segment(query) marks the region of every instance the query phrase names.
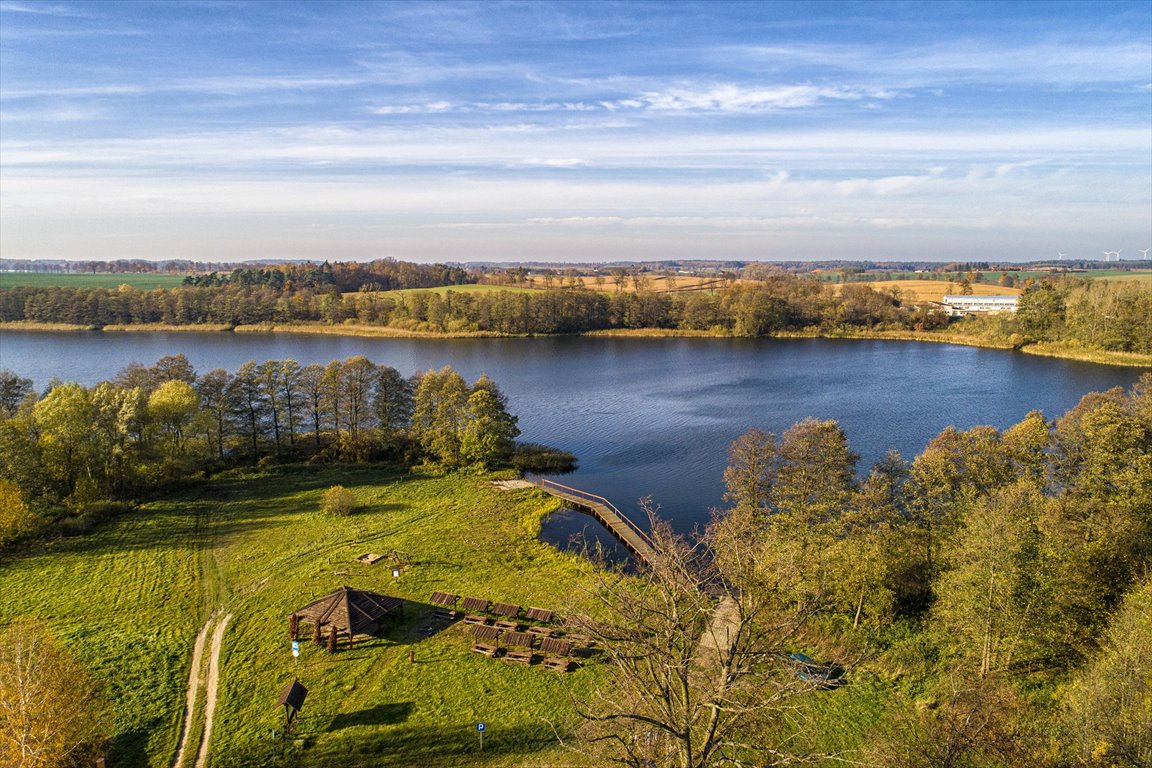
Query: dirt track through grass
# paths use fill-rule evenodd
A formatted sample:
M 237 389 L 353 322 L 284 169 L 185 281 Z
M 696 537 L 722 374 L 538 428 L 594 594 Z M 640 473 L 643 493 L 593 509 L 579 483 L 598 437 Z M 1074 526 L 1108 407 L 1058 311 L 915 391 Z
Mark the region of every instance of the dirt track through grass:
M 182 768 L 186 759 L 191 733 L 198 700 L 198 693 L 201 686 L 201 671 L 204 649 L 212 623 L 215 617 L 213 614 L 204 624 L 197 635 L 195 640 L 186 698 L 185 712 L 179 746 L 175 760 L 173 764 L 174 768 Z
M 206 690 L 204 728 L 195 768 L 206 768 L 216 707 L 219 679 L 220 655 L 224 634 L 232 614 L 228 613 L 217 623 L 213 636 Z

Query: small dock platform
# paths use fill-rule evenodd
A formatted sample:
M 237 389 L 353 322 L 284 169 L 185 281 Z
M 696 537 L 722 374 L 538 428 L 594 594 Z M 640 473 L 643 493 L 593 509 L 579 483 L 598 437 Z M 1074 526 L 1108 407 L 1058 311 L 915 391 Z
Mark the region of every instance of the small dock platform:
M 535 483 L 538 488 L 551 495 L 562 499 L 575 509 L 589 514 L 600 522 L 636 559 L 640 563 L 646 565 L 651 563 L 654 557 L 654 549 L 652 541 L 648 534 L 640 528 L 605 498 L 541 478 Z

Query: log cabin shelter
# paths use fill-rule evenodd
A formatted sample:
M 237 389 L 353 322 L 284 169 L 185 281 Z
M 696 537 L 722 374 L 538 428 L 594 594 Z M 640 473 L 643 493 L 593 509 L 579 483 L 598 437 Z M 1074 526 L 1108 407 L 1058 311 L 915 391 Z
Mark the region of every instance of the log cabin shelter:
M 299 620 L 319 627 L 325 636 L 334 628 L 338 634 L 348 639 L 349 643 L 358 635 L 376 635 L 385 616 L 392 614 L 403 615 L 403 599 L 343 586 L 338 589 L 293 612 L 289 617 L 297 616 Z

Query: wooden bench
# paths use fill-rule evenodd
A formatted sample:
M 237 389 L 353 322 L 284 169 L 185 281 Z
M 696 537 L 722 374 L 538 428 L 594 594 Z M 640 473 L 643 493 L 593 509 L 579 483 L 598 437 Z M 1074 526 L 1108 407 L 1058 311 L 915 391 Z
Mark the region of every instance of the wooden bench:
M 553 611 L 545 609 L 533 607 L 528 607 L 525 613 L 526 618 L 537 623 L 548 624 L 554 621 L 555 615 Z
M 571 653 L 571 645 L 570 641 L 554 638 L 544 638 L 541 642 L 541 650 L 545 656 L 541 666 L 549 670 L 567 672 L 571 666 L 571 661 L 568 657 Z
M 510 631 L 504 633 L 502 639 L 508 650 L 503 658 L 508 661 L 525 664 L 530 664 L 533 657 L 532 649 L 535 641 L 535 636 L 526 632 Z
M 481 598 L 471 597 L 464 597 L 462 605 L 462 609 L 468 613 L 487 613 L 491 604 L 489 600 Z
M 521 609 L 518 605 L 496 602 L 491 608 L 489 612 L 497 616 L 504 617 L 510 619 L 516 619 L 520 616 Z
M 473 639 L 472 651 L 490 657 L 496 656 L 500 649 L 498 640 L 499 632 L 495 627 L 480 625 L 473 627 L 472 631 Z
M 462 618 L 465 624 L 481 626 L 488 625 L 489 618 L 486 616 L 475 614 L 467 614 Z
M 556 634 L 556 630 L 552 628 L 533 625 L 527 627 L 527 632 L 539 637 L 551 637 Z

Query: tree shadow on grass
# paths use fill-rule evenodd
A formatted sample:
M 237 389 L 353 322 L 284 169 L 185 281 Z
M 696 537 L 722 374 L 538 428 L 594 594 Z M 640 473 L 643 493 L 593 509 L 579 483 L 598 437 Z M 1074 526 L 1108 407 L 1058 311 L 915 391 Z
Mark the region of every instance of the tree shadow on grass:
M 394 725 L 405 722 L 411 713 L 414 706 L 412 702 L 382 703 L 371 708 L 355 712 L 338 714 L 333 720 L 328 730 L 332 731 L 355 726 L 369 726 Z
M 144 768 L 149 765 L 149 757 L 147 749 L 150 728 L 127 731 L 119 734 L 107 742 L 105 752 L 107 765 L 128 768 Z M 158 722 L 155 727 L 161 727 Z
M 339 745 L 309 738 L 320 734 L 308 734 L 306 727 L 297 734 L 320 751 L 333 750 L 333 763 L 345 766 L 380 768 L 422 766 L 426 768 L 456 767 L 466 760 L 474 760 L 484 754 L 499 755 L 521 755 L 526 766 L 531 764 L 531 754 L 557 746 L 556 734 L 545 724 L 531 726 L 522 724 L 506 726 L 488 721 L 488 729 L 485 733 L 483 754 L 479 750 L 479 737 L 474 721 L 465 720 L 457 727 L 399 724 L 395 727 L 384 727 L 378 731 L 364 730 L 356 732 L 354 739 L 348 734 L 340 738 Z M 317 762 L 326 762 L 318 754 Z

